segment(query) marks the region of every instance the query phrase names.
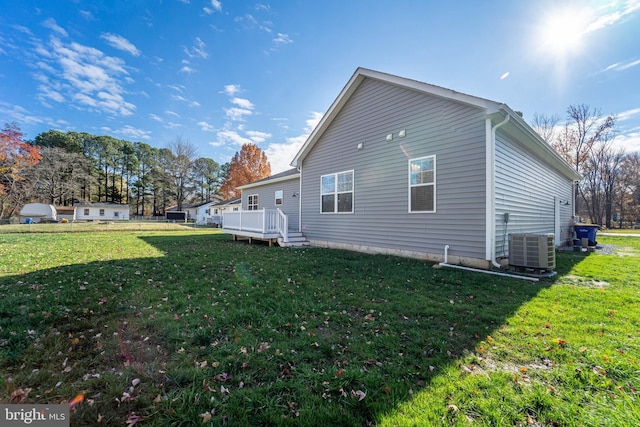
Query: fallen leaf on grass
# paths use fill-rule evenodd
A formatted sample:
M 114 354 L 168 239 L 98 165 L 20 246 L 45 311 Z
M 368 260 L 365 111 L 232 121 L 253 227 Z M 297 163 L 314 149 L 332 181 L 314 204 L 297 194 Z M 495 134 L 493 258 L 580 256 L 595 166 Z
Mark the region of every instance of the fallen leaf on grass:
M 143 420 L 143 417 L 138 415 L 134 412 L 130 412 L 128 416 L 126 423 L 126 427 L 132 427 Z
M 354 391 L 352 389 L 352 396 L 357 397 L 358 397 L 358 401 L 362 401 L 366 397 L 366 393 L 360 390 Z
M 17 404 L 21 403 L 26 399 L 31 389 L 28 388 L 26 389 L 19 388 L 21 389 L 14 390 L 11 394 L 11 403 L 13 403 Z
M 212 418 L 212 416 L 210 412 L 206 412 L 201 414 L 198 416 L 202 418 L 202 422 L 205 423 L 210 422 Z

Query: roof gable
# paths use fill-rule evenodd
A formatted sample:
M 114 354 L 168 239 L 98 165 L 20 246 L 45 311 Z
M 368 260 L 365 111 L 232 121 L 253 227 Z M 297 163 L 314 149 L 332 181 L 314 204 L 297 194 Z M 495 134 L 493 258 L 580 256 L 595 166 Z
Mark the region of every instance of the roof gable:
M 483 109 L 488 114 L 499 111 L 501 104 L 490 100 L 466 94 L 426 83 L 360 67 L 355 72 L 305 142 L 292 161 L 291 166 L 299 167 L 301 162 L 324 133 L 363 81 L 368 78 L 438 97 L 468 105 Z
M 581 178 L 562 157 L 531 128 L 520 115 L 505 104 L 490 100 L 466 94 L 438 86 L 381 72 L 359 67 L 355 72 L 304 143 L 290 164 L 297 168 L 301 167 L 302 162 L 329 127 L 358 88 L 365 79 L 372 79 L 422 93 L 482 109 L 488 118 L 494 119 L 496 123 L 502 121 L 506 116 L 510 119 L 504 128 L 523 137 L 525 146 L 532 152 L 546 160 L 556 169 L 564 175 L 573 180 L 577 180 Z

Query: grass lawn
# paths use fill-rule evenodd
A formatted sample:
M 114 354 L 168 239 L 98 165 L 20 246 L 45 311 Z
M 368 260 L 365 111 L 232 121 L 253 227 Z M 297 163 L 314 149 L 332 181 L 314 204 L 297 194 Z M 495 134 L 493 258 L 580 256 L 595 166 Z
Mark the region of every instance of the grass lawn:
M 192 425 L 401 426 L 485 426 L 640 426 L 640 238 L 598 236 L 598 242 L 617 245 L 614 255 L 559 252 L 556 279 L 536 282 L 435 267 L 423 261 L 316 248 L 284 249 L 231 241 L 231 237 L 210 229 L 186 229 L 177 231 L 0 234 L 0 403 L 61 403 L 83 395 L 72 416 L 71 425 L 162 426 Z

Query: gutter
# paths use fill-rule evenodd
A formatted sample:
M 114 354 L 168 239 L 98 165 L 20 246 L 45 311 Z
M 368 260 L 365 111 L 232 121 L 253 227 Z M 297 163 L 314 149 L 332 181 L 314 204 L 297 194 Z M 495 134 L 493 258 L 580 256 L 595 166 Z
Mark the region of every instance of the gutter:
M 486 216 L 485 227 L 487 234 L 485 253 L 486 259 L 491 261 L 492 265 L 497 268 L 503 268 L 496 262 L 495 247 L 495 152 L 496 130 L 505 124 L 510 120 L 510 114 L 506 113 L 505 119 L 492 127 L 492 122 L 490 118 L 486 119 L 485 127 L 486 135 L 486 189 L 485 193 L 487 198 L 486 207 Z

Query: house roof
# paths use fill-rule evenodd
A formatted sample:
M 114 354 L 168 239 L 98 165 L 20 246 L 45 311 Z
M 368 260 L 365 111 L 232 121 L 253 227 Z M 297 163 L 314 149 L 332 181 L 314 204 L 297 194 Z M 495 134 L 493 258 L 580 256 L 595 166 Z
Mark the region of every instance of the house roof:
M 366 79 L 372 79 L 464 104 L 484 110 L 488 117 L 497 123 L 502 121 L 508 114 L 509 120 L 502 129 L 518 135 L 529 150 L 544 158 L 554 167 L 570 179 L 576 180 L 580 179 L 580 175 L 547 143 L 527 124 L 521 116 L 505 104 L 466 94 L 438 86 L 381 72 L 359 67 L 352 76 L 307 139 L 290 164 L 296 168 L 301 166 L 303 160 L 322 136 L 362 82 Z
M 239 186 L 238 189 L 244 189 L 251 188 L 255 186 L 266 184 L 267 182 L 272 183 L 293 179 L 299 178 L 300 174 L 296 167 L 279 173 L 242 186 Z
M 108 208 L 124 208 L 128 209 L 130 205 L 126 204 L 110 203 L 103 202 L 99 203 L 95 203 L 81 202 L 82 203 L 77 203 L 73 206 L 78 207 L 87 207 Z
M 228 205 L 240 204 L 241 202 L 241 197 L 237 197 L 229 199 L 228 199 L 217 204 L 213 205 L 213 207 L 230 206 Z
M 220 202 L 219 201 L 216 197 L 216 200 L 206 201 L 208 202 L 203 202 L 195 204 L 185 204 L 182 206 L 184 211 L 185 208 L 186 209 L 194 209 L 199 208 L 205 206 L 211 206 L 215 205 Z M 175 206 L 165 210 L 169 211 L 176 211 L 177 207 L 178 206 Z

